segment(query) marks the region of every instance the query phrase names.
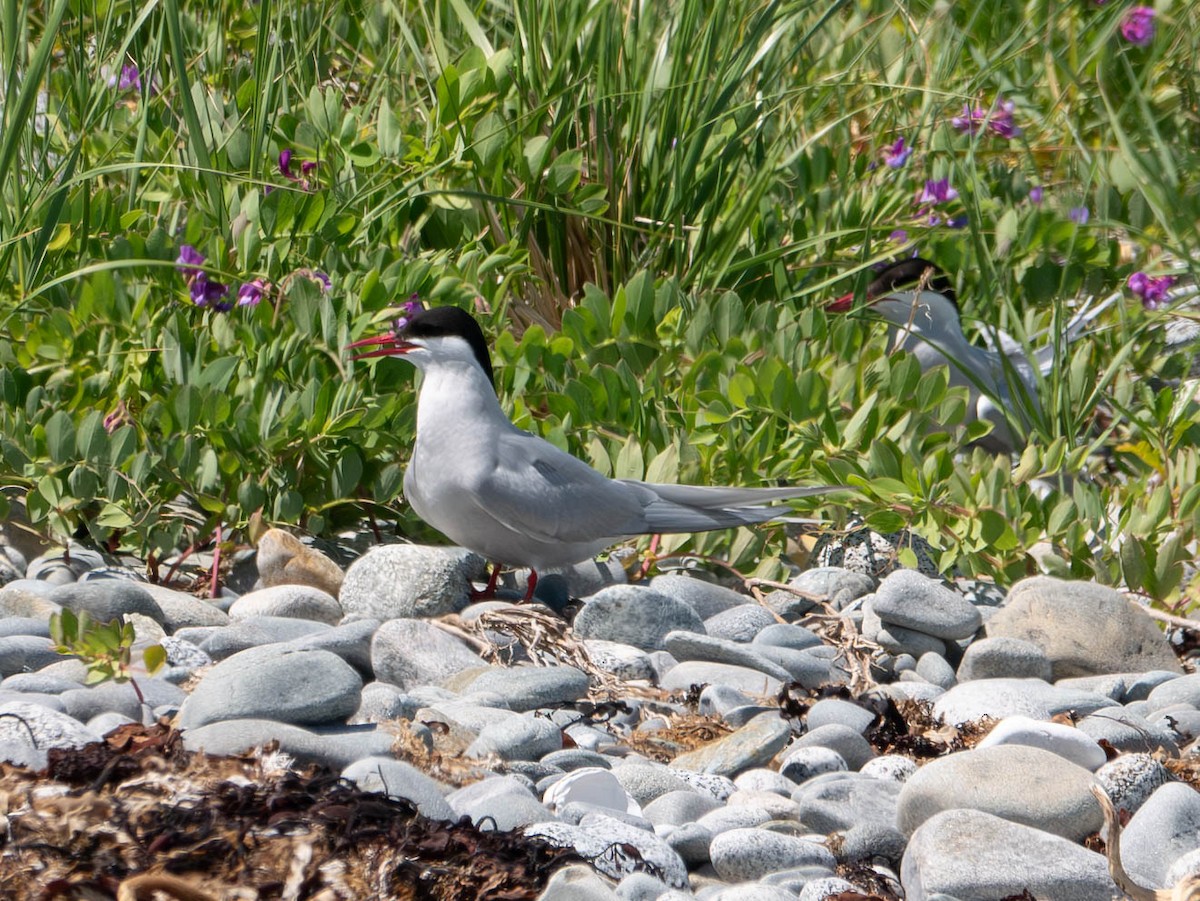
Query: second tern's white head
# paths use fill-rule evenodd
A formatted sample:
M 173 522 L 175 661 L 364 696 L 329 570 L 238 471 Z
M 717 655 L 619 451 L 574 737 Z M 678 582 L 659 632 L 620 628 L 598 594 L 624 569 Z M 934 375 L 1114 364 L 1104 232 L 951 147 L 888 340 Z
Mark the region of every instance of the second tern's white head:
M 495 562 L 541 569 L 578 563 L 631 535 L 707 531 L 764 522 L 778 517 L 787 508 L 766 505 L 771 501 L 798 498 L 838 489 L 834 486 L 758 488 L 699 487 L 610 479 L 546 441 L 514 426 L 498 404 L 486 340 L 474 318 L 457 307 L 410 311 L 390 334 L 353 343 L 352 348 L 374 347 L 356 357 L 401 356 L 421 370 L 415 443 L 404 479 L 405 496 L 419 516 L 455 542 Z M 530 581 L 527 597 L 532 594 L 535 576 Z

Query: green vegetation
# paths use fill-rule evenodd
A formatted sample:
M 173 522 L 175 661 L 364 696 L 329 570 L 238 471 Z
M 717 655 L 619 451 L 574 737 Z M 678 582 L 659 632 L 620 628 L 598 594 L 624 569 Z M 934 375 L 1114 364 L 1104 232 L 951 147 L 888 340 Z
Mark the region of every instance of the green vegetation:
M 935 544 L 943 566 L 1008 582 L 1032 570 L 1031 546 L 1051 542 L 1050 569 L 1127 584 L 1169 604 L 1181 598 L 1182 562 L 1200 524 L 1198 413 L 1187 390 L 1155 389 L 1143 377 L 1185 375 L 1191 356 L 1163 350 L 1162 311 L 1147 312 L 1129 292 L 1041 385 L 1044 409 L 1019 464 L 960 448 L 974 434 L 957 425 L 964 395 L 902 355 L 887 356 L 881 327 L 864 316 L 826 318 L 825 302 L 867 281 L 871 264 L 916 249 L 955 276 L 970 334 L 1057 335 L 1075 297 L 1121 290 L 1135 270 L 1157 275 L 1200 250 L 1200 199 L 1190 175 L 1200 170 L 1200 39 L 1182 8 L 1163 6 L 1150 34 L 1121 27 L 1133 5 L 1123 2 L 988 4 L 853 2 L 432 2 L 280 4 L 0 0 L 3 72 L 0 154 L 0 416 L 2 482 L 25 489 L 31 518 L 62 537 L 81 527 L 143 553 L 162 553 L 224 529 L 243 534 L 252 514 L 321 532 L 365 515 L 400 518 L 406 534 L 432 538 L 397 497 L 413 424 L 412 370 L 399 361 L 350 368 L 343 346 L 386 321 L 385 310 L 411 296 L 476 309 L 495 338 L 499 388 L 515 420 L 615 475 L 695 482 L 843 481 L 861 489 L 799 508 L 839 527 L 859 513 L 880 530 L 908 526 Z M 749 568 L 779 536 L 768 531 L 669 539 Z M 917 200 L 945 178 L 940 198 Z M 1035 475 L 1059 487 L 1038 492 Z
M 116 617 L 108 623 L 98 622 L 86 611 L 76 613 L 68 608 L 50 616 L 50 634 L 56 650 L 61 654 L 78 656 L 87 666 L 86 686 L 113 680 L 120 683 L 130 682 L 140 701 L 145 703 L 142 693 L 130 671 L 132 660 L 132 648 L 136 638 L 133 624 Z M 147 674 L 152 675 L 166 663 L 166 651 L 161 645 L 153 644 L 143 650 L 143 660 Z

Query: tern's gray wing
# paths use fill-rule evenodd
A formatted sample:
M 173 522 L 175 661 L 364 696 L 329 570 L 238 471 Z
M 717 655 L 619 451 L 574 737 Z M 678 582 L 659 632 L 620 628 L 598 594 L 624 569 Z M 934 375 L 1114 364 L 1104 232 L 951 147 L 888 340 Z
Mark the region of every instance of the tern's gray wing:
M 766 505 L 771 501 L 793 499 L 839 490 L 839 486 L 756 488 L 736 488 L 650 483 L 631 481 L 623 483 L 637 489 L 644 502 L 638 533 L 705 531 L 761 523 L 785 515 L 788 511 L 786 507 Z
M 627 524 L 639 519 L 642 502 L 634 490 L 624 483 L 610 480 L 583 462 L 536 436 L 514 429 L 500 436 L 495 449 L 496 465 L 469 486 L 479 508 L 512 530 L 541 540 L 569 543 L 624 536 Z

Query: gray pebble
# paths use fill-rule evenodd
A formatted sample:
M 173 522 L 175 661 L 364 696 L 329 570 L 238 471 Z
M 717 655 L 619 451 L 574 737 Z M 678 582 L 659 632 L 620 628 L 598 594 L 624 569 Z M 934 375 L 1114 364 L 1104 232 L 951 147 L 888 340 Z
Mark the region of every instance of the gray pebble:
M 424 816 L 440 820 L 455 820 L 455 812 L 443 796 L 441 786 L 427 775 L 408 763 L 385 756 L 374 756 L 356 761 L 341 771 L 341 777 L 355 783 L 361 790 L 377 792 L 411 801 Z
M 777 624 L 777 620 L 771 611 L 757 604 L 747 603 L 727 610 L 704 620 L 704 631 L 711 636 L 737 642 L 750 643 L 759 632 L 768 627 Z
M 875 756 L 874 750 L 866 739 L 857 731 L 843 725 L 829 724 L 810 731 L 797 739 L 793 744 L 795 748 L 816 746 L 830 748 L 838 753 L 846 762 L 850 770 L 857 771 L 869 760 Z
M 117 616 L 138 613 L 149 617 L 160 623 L 164 620 L 163 612 L 152 596 L 139 585 L 129 581 L 112 579 L 62 585 L 51 594 L 50 601 L 77 612 L 86 611 L 101 622 L 108 622 Z
M 758 879 L 773 872 L 802 865 L 836 866 L 836 861 L 832 853 L 822 845 L 803 839 L 759 829 L 734 829 L 715 835 L 708 847 L 712 865 L 721 878 L 729 881 Z
M 221 660 L 253 647 L 288 641 L 331 629 L 328 625 L 309 620 L 303 620 L 281 617 L 255 617 L 221 627 L 188 628 L 177 631 L 176 637 L 195 643 L 215 660 Z
M 657 576 L 649 583 L 650 589 L 660 592 L 684 603 L 693 609 L 701 620 L 705 620 L 712 616 L 746 603 L 747 597 L 732 590 L 691 576 L 670 573 Z
M 445 630 L 424 620 L 408 618 L 395 618 L 383 623 L 374 632 L 370 646 L 371 665 L 377 679 L 406 690 L 421 685 L 441 685 L 450 677 L 465 670 L 488 666 L 486 661 L 460 640 Z
M 588 690 L 588 678 L 580 669 L 566 665 L 539 667 L 491 667 L 471 679 L 463 688 L 464 694 L 486 692 L 493 693 L 503 698 L 508 708 L 519 712 L 523 712 L 575 701 L 585 696 Z
M 211 755 L 236 755 L 277 741 L 280 753 L 287 755 L 299 763 L 320 763 L 339 770 L 358 760 L 374 756 L 390 756 L 394 737 L 388 733 L 355 727 L 344 727 L 340 730 L 326 728 L 319 733 L 290 724 L 260 719 L 229 719 L 185 731 L 182 742 L 188 751 L 203 751 Z
M 1096 771 L 1096 781 L 1104 790 L 1116 809 L 1132 814 L 1139 810 L 1152 794 L 1172 779 L 1170 772 L 1154 757 L 1145 753 L 1129 753 L 1105 764 Z
M 495 755 L 505 760 L 537 760 L 550 752 L 562 749 L 562 732 L 554 723 L 544 718 L 533 715 L 526 715 L 492 723 L 484 727 L 479 733 L 478 738 L 465 750 L 468 757 L 480 757 Z
M 971 637 L 982 623 L 979 611 L 959 594 L 940 583 L 911 570 L 902 569 L 889 574 L 879 585 L 872 603 L 873 611 L 887 627 L 897 626 L 943 639 L 956 640 Z
M 397 618 L 416 618 L 435 617 L 460 611 L 468 604 L 472 578 L 483 572 L 485 565 L 482 557 L 459 548 L 391 544 L 372 548 L 347 568 L 338 600 L 344 611 L 377 619 L 383 622 Z
M 861 734 L 865 734 L 876 718 L 874 713 L 852 702 L 834 698 L 825 698 L 816 702 L 810 709 L 806 718 L 806 725 L 810 731 L 825 725 L 836 724 L 848 727 Z
M 1018 638 L 989 636 L 975 641 L 967 647 L 958 668 L 957 677 L 960 681 L 997 678 L 1034 678 L 1049 682 L 1053 679 L 1051 661 L 1042 648 L 1032 642 Z
M 665 636 L 676 629 L 704 634 L 705 629 L 702 621 L 690 606 L 672 597 L 642 586 L 621 585 L 603 589 L 590 597 L 576 616 L 573 624 L 576 635 L 584 639 L 600 639 L 627 644 L 648 651 L 663 649 Z

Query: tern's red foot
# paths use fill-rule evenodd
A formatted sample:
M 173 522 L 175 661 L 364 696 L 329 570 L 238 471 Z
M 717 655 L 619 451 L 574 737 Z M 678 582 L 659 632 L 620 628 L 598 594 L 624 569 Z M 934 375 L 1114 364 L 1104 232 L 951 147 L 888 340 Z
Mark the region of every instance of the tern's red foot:
M 536 571 L 530 568 L 526 593 L 523 599 L 525 603 L 529 603 L 532 601 L 538 578 Z
M 501 568 L 499 564 L 493 564 L 491 570 L 486 588 L 481 591 L 477 591 L 473 589 L 469 592 L 469 596 L 472 601 L 476 601 L 486 599 L 494 599 Z

